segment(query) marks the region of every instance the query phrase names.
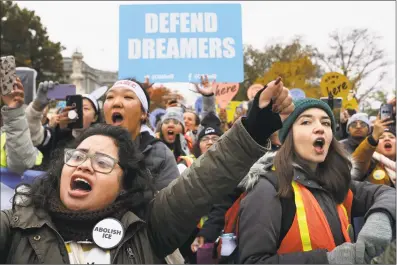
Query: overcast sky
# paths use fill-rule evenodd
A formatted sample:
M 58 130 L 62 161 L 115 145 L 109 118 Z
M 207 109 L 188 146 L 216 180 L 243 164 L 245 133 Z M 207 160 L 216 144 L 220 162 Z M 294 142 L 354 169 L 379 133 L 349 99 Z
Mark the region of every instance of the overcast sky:
M 317 1 L 297 2 L 275 1 L 236 1 L 242 4 L 243 43 L 252 45 L 257 48 L 278 42 L 286 43 L 299 34 L 304 37 L 305 43 L 314 45 L 322 51 L 328 51 L 328 34 L 334 30 L 347 31 L 353 28 L 367 28 L 384 38 L 378 43 L 387 51 L 388 59 L 393 62 L 388 77 L 384 82 L 385 87 L 390 91 L 395 89 L 395 73 L 396 7 L 394 1 L 383 2 L 379 1 L 366 2 L 350 1 Z M 51 41 L 60 41 L 66 48 L 62 55 L 70 57 L 77 47 L 83 54 L 84 61 L 92 67 L 104 70 L 118 71 L 118 38 L 119 4 L 160 3 L 167 3 L 158 1 L 149 2 L 139 1 L 114 1 L 110 2 L 98 1 L 94 2 L 76 1 L 55 1 L 51 2 L 29 1 L 15 1 L 21 6 L 35 11 L 47 28 Z M 370 86 L 370 82 L 364 85 Z

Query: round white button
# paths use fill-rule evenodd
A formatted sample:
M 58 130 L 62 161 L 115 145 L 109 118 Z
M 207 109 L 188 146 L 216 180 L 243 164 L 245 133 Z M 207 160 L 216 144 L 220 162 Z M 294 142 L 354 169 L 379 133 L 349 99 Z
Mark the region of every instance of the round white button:
M 68 112 L 68 118 L 72 120 L 77 119 L 78 116 L 76 111 L 74 110 L 72 110 Z
M 122 240 L 124 236 L 124 229 L 121 223 L 117 220 L 113 218 L 107 218 L 102 220 L 95 225 L 92 234 L 93 239 L 96 245 L 103 249 L 111 249 L 117 246 Z

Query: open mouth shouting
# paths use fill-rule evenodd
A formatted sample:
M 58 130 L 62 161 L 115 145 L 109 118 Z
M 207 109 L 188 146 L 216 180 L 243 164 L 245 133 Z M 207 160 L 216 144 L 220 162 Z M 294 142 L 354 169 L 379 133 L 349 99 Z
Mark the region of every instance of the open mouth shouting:
M 326 138 L 320 137 L 316 139 L 313 144 L 315 152 L 320 155 L 324 154 L 325 150 L 324 151 L 325 139 Z
M 172 143 L 175 141 L 176 137 L 176 132 L 172 129 L 168 129 L 165 134 L 165 139 L 166 137 L 167 142 Z
M 118 112 L 114 112 L 112 115 L 112 125 L 118 126 L 121 125 L 124 119 L 123 115 L 122 114 Z
M 85 177 L 81 175 L 77 175 L 77 174 L 72 176 L 70 186 L 70 190 L 69 195 L 73 197 L 83 197 L 88 195 L 92 190 L 92 183 Z
M 393 147 L 391 143 L 387 142 L 384 144 L 384 147 L 385 151 L 389 151 L 388 152 L 392 151 L 392 149 Z

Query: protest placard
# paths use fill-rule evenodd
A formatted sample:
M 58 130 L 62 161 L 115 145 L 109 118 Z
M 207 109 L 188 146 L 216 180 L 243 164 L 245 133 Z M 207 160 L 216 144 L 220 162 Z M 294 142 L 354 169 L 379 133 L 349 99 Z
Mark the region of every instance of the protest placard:
M 344 109 L 356 109 L 358 106 L 357 100 L 354 97 L 350 96 L 352 87 L 350 82 L 347 77 L 339 73 L 335 72 L 331 72 L 324 75 L 323 76 L 320 84 L 322 95 L 327 98 L 331 92 L 334 98 L 339 97 L 343 98 L 342 105 Z
M 243 78 L 243 57 L 241 11 L 241 4 L 209 4 L 178 4 L 144 5 L 120 5 L 119 38 L 119 79 L 133 76 L 141 80 L 147 75 L 152 82 L 198 82 L 202 75 L 206 75 L 211 79 L 215 79 L 219 82 L 241 82 Z
M 217 103 L 220 105 L 220 108 L 226 108 L 231 100 L 232 100 L 237 93 L 239 89 L 239 83 L 213 83 L 212 85 L 215 95 Z

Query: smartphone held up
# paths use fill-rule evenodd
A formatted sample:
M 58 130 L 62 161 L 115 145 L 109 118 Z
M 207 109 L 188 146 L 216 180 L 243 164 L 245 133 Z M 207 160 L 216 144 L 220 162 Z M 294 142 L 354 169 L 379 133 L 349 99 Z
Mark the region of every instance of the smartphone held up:
M 10 94 L 13 90 L 14 83 L 17 77 L 16 74 L 16 69 L 15 58 L 12 56 L 6 56 L 0 58 L 0 84 L 1 92 L 2 96 Z
M 393 119 L 393 105 L 391 104 L 382 104 L 380 108 L 380 119 L 382 120 L 389 119 Z
M 66 96 L 66 106 L 68 107 L 72 107 L 73 109 L 68 112 L 68 118 L 74 121 L 68 124 L 68 128 L 73 129 L 79 129 L 83 128 L 83 99 L 81 95 L 70 95 Z

